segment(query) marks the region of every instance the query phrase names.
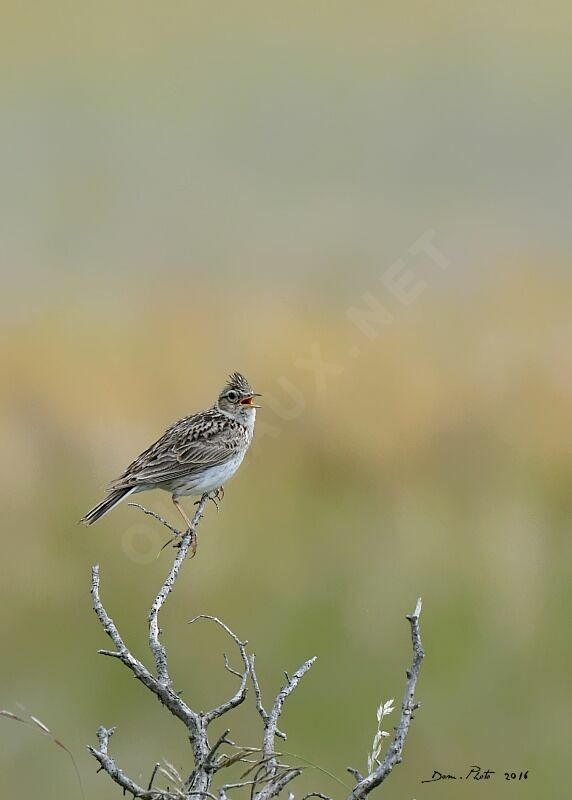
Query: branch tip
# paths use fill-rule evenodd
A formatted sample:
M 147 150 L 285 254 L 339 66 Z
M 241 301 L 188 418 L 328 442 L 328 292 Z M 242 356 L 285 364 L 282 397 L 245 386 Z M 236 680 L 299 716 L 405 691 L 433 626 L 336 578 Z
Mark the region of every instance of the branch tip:
M 413 654 L 412 664 L 406 671 L 407 681 L 402 706 L 400 721 L 394 729 L 395 734 L 383 761 L 365 777 L 358 777 L 359 773 L 351 769 L 349 771 L 356 777 L 357 783 L 347 800 L 364 800 L 371 791 L 382 783 L 391 772 L 394 767 L 402 761 L 402 752 L 411 722 L 414 717 L 413 713 L 420 705 L 415 699 L 414 695 L 422 661 L 425 654 L 422 646 L 419 622 L 422 606 L 422 599 L 418 598 L 415 608 L 412 614 L 405 615 L 411 626 L 411 639 Z

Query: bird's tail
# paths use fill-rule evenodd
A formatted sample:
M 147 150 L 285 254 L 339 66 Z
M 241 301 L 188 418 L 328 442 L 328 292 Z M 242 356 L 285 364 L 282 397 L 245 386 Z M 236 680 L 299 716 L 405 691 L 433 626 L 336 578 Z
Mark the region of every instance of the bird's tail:
M 127 487 L 112 491 L 104 500 L 90 510 L 81 520 L 84 524 L 89 525 L 93 524 L 101 518 L 124 499 L 128 495 L 135 491 L 135 487 Z

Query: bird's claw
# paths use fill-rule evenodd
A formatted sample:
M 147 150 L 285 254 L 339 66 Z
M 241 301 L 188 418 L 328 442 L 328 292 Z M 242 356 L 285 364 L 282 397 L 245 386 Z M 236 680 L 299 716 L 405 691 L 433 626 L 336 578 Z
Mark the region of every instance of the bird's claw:
M 190 528 L 175 535 L 162 546 L 159 552 L 162 552 L 168 545 L 172 544 L 173 547 L 179 549 L 183 543 L 183 537 L 190 533 L 190 547 L 191 553 L 190 558 L 194 557 L 196 553 L 198 544 L 198 539 L 196 531 L 194 528 Z
M 224 488 L 225 487 L 221 486 L 208 494 L 208 499 L 213 502 L 218 512 L 219 510 L 219 504 L 224 497 Z M 195 501 L 194 505 L 199 505 L 201 501 L 200 499 Z
M 181 544 L 183 534 L 180 533 L 175 535 L 165 542 L 165 543 L 160 549 L 159 553 L 161 553 L 168 545 L 172 544 L 173 547 L 178 548 L 182 545 Z
M 190 558 L 194 558 L 197 550 L 198 542 L 198 538 L 196 532 L 197 531 L 193 528 L 189 531 L 191 535 L 190 546 L 191 553 Z

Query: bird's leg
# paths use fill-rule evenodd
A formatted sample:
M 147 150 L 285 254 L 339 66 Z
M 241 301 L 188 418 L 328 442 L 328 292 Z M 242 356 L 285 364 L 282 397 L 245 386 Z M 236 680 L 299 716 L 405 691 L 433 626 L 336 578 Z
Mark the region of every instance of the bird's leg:
M 214 493 L 215 496 L 218 501 L 222 501 L 224 498 L 225 491 L 223 485 L 222 485 L 216 489 Z
M 187 525 L 187 530 L 191 536 L 190 546 L 191 550 L 191 558 L 195 556 L 198 544 L 196 531 L 191 521 L 186 514 L 177 497 L 173 495 L 171 500 L 185 521 Z

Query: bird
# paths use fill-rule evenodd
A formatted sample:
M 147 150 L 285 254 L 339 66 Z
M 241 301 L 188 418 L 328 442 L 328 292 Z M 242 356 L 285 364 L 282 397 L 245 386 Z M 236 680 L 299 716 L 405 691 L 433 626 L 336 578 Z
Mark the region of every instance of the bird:
M 180 502 L 183 496 L 201 496 L 207 493 L 221 498 L 224 493 L 224 485 L 238 470 L 253 439 L 257 406 L 253 400 L 261 395 L 253 390 L 247 379 L 239 372 L 232 372 L 212 407 L 182 418 L 171 425 L 160 438 L 139 455 L 107 488 L 107 497 L 85 514 L 81 521 L 90 526 L 99 520 L 127 497 L 135 493 L 157 488 L 171 492 L 173 503 L 184 520 L 193 537 L 192 552 L 196 552 L 196 537 L 192 523 Z

